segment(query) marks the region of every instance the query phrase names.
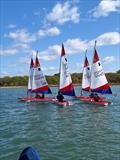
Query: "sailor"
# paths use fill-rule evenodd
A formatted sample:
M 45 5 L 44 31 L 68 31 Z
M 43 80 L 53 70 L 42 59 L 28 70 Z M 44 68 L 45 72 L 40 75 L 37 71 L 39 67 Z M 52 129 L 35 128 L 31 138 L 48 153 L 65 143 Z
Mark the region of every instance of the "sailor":
M 44 94 L 39 94 L 37 93 L 35 97 L 36 98 L 44 99 L 45 98 Z
M 94 93 L 92 93 L 88 96 L 91 98 L 94 98 Z
M 97 95 L 99 94 L 94 94 L 94 101 L 98 102 L 100 99 L 101 98 Z
M 60 91 L 59 91 L 57 96 L 57 100 L 60 102 L 63 102 L 64 97 Z

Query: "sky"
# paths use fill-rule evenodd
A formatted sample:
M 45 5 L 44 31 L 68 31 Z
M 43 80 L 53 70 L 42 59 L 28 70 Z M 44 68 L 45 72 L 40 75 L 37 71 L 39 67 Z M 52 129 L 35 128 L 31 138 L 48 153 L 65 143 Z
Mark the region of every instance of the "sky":
M 9 76 L 19 76 L 28 75 L 29 70 L 29 66 L 31 55 L 35 58 L 36 51 L 38 50 L 39 54 L 39 58 L 42 70 L 47 75 L 52 75 L 59 72 L 61 48 L 62 42 L 64 46 L 68 60 L 69 71 L 72 73 L 76 72 L 79 73 L 83 71 L 84 55 L 86 48 L 87 50 L 87 55 L 90 65 L 93 57 L 94 45 L 95 40 L 97 40 L 97 44 L 96 48 L 103 66 L 105 72 L 115 72 L 120 69 L 120 0 L 53 0 L 0 0 L 0 77 Z

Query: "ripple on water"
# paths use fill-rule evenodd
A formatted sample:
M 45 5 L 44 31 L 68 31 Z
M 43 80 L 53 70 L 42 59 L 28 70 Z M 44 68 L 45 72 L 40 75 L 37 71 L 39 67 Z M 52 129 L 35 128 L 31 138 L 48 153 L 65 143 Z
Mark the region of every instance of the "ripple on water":
M 108 96 L 108 99 L 114 103 L 107 107 L 99 107 L 94 105 L 84 104 L 78 100 L 74 100 L 74 106 L 59 107 L 53 103 L 40 104 L 32 103 L 23 103 L 18 101 L 16 97 L 21 97 L 25 95 L 25 88 L 9 89 L 0 89 L 1 98 L 0 99 L 0 150 L 0 160 L 9 160 L 11 159 L 16 160 L 23 149 L 27 146 L 32 146 L 37 149 L 41 156 L 43 160 L 94 160 L 119 160 L 120 136 L 120 99 L 119 101 L 120 93 L 120 87 L 112 86 L 113 92 L 117 93 L 117 96 Z M 56 88 L 52 88 L 53 91 L 56 92 Z M 75 89 L 79 92 L 79 88 Z

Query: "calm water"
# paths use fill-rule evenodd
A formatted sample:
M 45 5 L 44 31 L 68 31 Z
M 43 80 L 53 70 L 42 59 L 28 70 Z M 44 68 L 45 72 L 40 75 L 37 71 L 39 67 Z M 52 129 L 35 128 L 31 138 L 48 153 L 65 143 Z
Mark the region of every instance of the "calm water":
M 32 146 L 38 151 L 42 158 L 42 160 L 120 160 L 120 86 L 113 86 L 112 89 L 114 93 L 114 96 L 107 96 L 112 103 L 110 106 L 106 107 L 85 104 L 79 101 L 80 100 L 74 101 L 74 106 L 68 106 L 63 108 L 55 104 L 49 103 L 38 103 L 40 104 L 32 103 L 27 103 L 19 102 L 16 98 L 25 96 L 26 92 L 26 88 L 16 88 L 0 89 L 0 160 L 16 160 L 23 149 L 28 146 Z M 54 94 L 56 92 L 56 88 L 51 88 Z M 76 87 L 76 93 L 79 93 L 79 87 Z

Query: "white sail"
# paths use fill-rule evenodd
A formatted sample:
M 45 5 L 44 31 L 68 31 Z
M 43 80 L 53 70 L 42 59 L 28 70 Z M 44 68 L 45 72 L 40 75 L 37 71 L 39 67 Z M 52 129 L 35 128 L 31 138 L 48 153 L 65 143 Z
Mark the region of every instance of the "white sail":
M 82 83 L 82 90 L 87 91 L 91 90 L 90 89 L 90 79 L 91 75 L 90 77 L 91 72 L 90 74 L 90 68 L 88 60 L 86 54 L 85 56 L 84 66 L 83 70 Z
M 107 80 L 104 72 L 100 61 L 99 58 L 98 54 L 95 48 L 94 52 L 93 61 L 91 71 L 91 85 L 90 87 L 92 92 L 104 93 L 108 93 L 111 94 L 112 92 Z
M 67 59 L 65 53 L 64 46 L 62 45 L 61 57 L 60 72 L 60 84 L 59 88 L 60 92 L 61 92 L 66 95 L 75 96 L 74 88 L 72 82 L 71 76 L 69 72 Z
M 37 56 L 36 54 L 36 58 L 35 62 L 33 75 L 32 88 L 32 92 L 41 93 L 46 94 L 51 93 L 51 91 L 49 87 L 45 77 L 41 69 L 41 67 Z

